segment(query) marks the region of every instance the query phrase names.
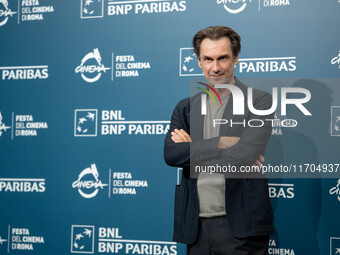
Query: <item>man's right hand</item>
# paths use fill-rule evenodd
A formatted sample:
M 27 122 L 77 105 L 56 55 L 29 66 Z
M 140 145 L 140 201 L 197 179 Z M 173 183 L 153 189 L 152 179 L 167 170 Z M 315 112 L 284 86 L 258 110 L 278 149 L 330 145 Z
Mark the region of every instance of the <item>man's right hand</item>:
M 262 166 L 262 164 L 265 160 L 263 156 L 261 154 L 258 159 L 253 163 L 253 166 L 258 166 L 256 167 L 261 168 Z
M 224 150 L 236 144 L 237 144 L 240 139 L 240 137 L 235 137 L 229 136 L 231 137 L 226 136 L 222 136 L 219 138 L 218 145 L 218 149 L 219 151 Z M 262 163 L 263 163 L 265 159 L 264 158 L 261 154 L 258 159 L 253 163 L 253 166 L 262 167 Z

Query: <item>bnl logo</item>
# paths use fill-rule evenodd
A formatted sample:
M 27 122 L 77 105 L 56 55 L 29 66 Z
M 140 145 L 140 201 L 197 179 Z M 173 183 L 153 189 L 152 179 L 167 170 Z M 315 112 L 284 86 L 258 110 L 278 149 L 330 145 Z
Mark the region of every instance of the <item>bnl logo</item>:
M 72 225 L 71 234 L 71 253 L 82 253 L 93 254 L 94 252 L 94 234 L 95 228 L 94 226 L 78 225 Z
M 198 65 L 198 62 L 197 57 L 193 50 L 193 48 L 180 48 L 180 66 L 179 75 L 182 76 L 202 76 L 203 74 L 202 70 L 201 69 Z
M 340 237 L 330 237 L 330 255 L 339 255 L 340 253 Z
M 96 109 L 76 109 L 75 112 L 74 134 L 74 136 L 79 137 L 90 137 L 97 136 L 97 128 L 98 110 Z
M 81 19 L 90 18 L 101 18 L 103 17 L 104 5 L 104 0 L 81 0 Z
M 340 136 L 340 106 L 332 106 L 331 109 L 331 136 Z

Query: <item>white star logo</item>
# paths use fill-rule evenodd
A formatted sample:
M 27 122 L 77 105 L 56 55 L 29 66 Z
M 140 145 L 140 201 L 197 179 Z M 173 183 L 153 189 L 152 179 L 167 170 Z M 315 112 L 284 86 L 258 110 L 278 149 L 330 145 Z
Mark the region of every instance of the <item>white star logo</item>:
M 82 234 L 77 234 L 75 240 L 79 240 L 84 237 Z
M 192 60 L 194 59 L 190 56 L 186 57 L 185 58 L 184 63 L 189 63 L 190 60 Z
M 92 120 L 93 121 L 94 121 L 95 115 L 96 114 L 92 113 L 88 112 L 88 115 L 86 117 Z
M 82 124 L 86 121 L 88 120 L 85 118 L 80 118 L 78 124 Z
M 86 0 L 85 2 L 85 6 L 89 6 L 92 2 L 93 4 L 93 0 Z
M 87 234 L 90 239 L 92 232 L 90 229 L 86 229 L 85 227 L 85 231 L 83 232 L 86 236 Z

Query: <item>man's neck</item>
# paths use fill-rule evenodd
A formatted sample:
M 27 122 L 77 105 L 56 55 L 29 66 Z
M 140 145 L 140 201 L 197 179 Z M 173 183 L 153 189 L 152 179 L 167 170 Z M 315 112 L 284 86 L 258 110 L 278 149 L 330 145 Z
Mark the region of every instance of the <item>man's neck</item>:
M 220 97 L 223 97 L 229 95 L 231 93 L 230 90 L 229 90 L 225 88 L 215 88 Z M 230 84 L 235 85 L 235 79 L 234 77 L 230 79 L 229 80 L 226 84 Z M 215 87 L 214 84 L 213 86 Z

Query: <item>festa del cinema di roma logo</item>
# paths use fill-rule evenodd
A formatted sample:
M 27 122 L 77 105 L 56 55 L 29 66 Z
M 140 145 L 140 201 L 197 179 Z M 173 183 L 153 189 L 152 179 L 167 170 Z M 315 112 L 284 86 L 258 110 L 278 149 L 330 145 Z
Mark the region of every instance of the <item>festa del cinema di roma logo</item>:
M 247 2 L 251 3 L 253 1 L 251 0 L 217 0 L 217 4 L 223 4 L 224 9 L 230 13 L 232 14 L 236 14 L 241 12 L 246 8 L 247 4 Z
M 332 65 L 336 65 L 336 63 L 339 67 L 340 70 L 340 49 L 338 55 L 333 58 L 332 57 L 331 63 Z
M 2 26 L 6 24 L 8 20 L 9 17 L 13 17 L 14 14 L 16 14 L 16 12 L 12 12 L 12 11 L 9 7 L 9 5 L 8 0 L 0 0 L 0 26 Z
M 110 69 L 108 66 L 108 68 L 104 66 L 105 65 L 101 63 L 102 59 L 99 51 L 96 47 L 93 51 L 85 55 L 82 60 L 80 65 L 76 67 L 75 72 L 77 73 L 81 73 L 81 76 L 85 82 L 91 83 L 95 82 L 99 80 L 103 72 L 106 73 L 106 71 Z
M 237 14 L 245 10 L 247 3 L 252 3 L 253 0 L 217 0 L 217 4 L 223 4 L 224 9 L 228 12 L 232 14 Z M 270 7 L 285 6 L 289 6 L 290 4 L 290 0 L 263 0 L 262 3 L 263 3 L 263 7 Z M 259 12 L 260 10 L 261 0 L 259 0 Z
M 109 185 L 107 184 L 103 184 L 99 178 L 99 174 L 97 168 L 95 164 L 90 164 L 92 165 L 88 168 L 84 169 L 79 175 L 77 180 L 73 182 L 72 187 L 78 189 L 79 194 L 83 197 L 88 199 L 94 197 L 98 194 L 99 190 L 100 189 L 104 189 L 102 188 Z
M 336 195 L 339 202 L 340 202 L 340 179 L 338 179 L 337 184 L 336 186 L 331 188 L 329 191 L 330 195 Z
M 2 133 L 8 131 L 6 130 L 11 128 L 10 126 L 6 126 L 6 124 L 2 122 L 3 118 L 1 112 L 0 110 L 0 138 L 2 135 Z

